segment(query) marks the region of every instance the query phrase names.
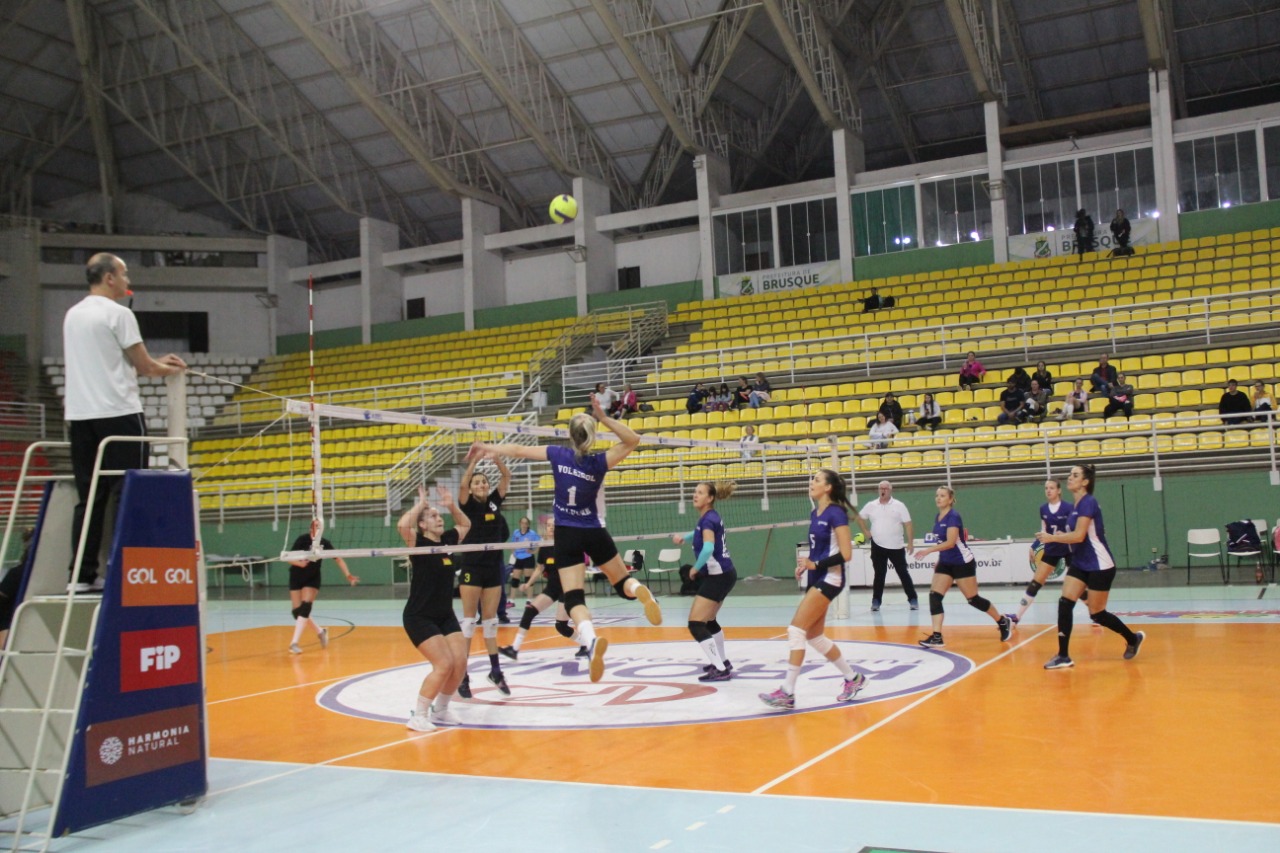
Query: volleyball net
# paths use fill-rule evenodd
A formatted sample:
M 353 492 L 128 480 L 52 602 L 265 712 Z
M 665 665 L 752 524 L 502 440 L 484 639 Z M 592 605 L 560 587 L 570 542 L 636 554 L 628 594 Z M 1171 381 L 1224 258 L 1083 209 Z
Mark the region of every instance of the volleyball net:
M 284 520 L 282 560 L 337 558 L 401 558 L 416 554 L 453 552 L 535 550 L 541 545 L 552 510 L 554 482 L 546 461 L 506 460 L 512 476 L 501 510 L 510 534 L 520 529 L 520 521 L 527 518 L 539 541 L 426 547 L 405 547 L 396 526 L 399 518 L 416 503 L 419 486 L 428 489 L 428 501 L 448 517 L 450 510 L 439 501 L 441 484 L 460 502 L 467 498 L 468 486 L 460 481 L 467 466 L 465 455 L 474 441 L 540 444 L 567 442 L 568 430 L 554 426 L 539 426 L 534 415 L 490 419 L 458 418 L 288 400 L 284 415 L 292 432 L 310 432 L 309 477 L 295 479 L 290 491 L 293 509 Z M 733 498 L 717 502 L 740 574 L 766 574 L 766 561 L 772 561 L 775 574 L 794 565 L 794 552 L 812 507 L 807 490 L 810 475 L 820 466 L 849 471 L 848 447 L 842 452 L 834 439 L 815 443 L 761 442 L 650 435 L 638 431 L 641 445 L 607 475 L 603 492 L 607 526 L 629 564 L 638 550 L 645 565 L 656 565 L 659 552 L 677 548 L 670 536 L 689 533 L 699 517 L 691 499 L 698 482 L 734 481 Z M 336 478 L 353 457 L 366 462 L 359 485 Z M 496 490 L 501 478 L 493 461 L 483 460 L 475 467 Z M 617 439 L 601 426 L 594 451 L 605 450 Z M 321 534 L 313 542 L 309 537 L 313 518 L 321 520 Z M 296 548 L 299 537 L 307 537 L 307 547 Z M 405 451 L 405 436 L 417 442 Z M 320 548 L 322 538 L 331 542 L 331 548 Z M 345 440 L 327 440 L 334 433 Z M 686 552 L 681 561 L 693 562 Z

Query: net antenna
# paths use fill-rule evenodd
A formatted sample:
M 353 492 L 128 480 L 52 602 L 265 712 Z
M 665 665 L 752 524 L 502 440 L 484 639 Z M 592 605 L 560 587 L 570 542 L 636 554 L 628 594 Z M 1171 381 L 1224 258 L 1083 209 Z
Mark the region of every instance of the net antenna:
M 312 515 L 314 532 L 311 543 L 311 552 L 319 551 L 324 532 L 323 499 L 323 490 L 320 446 L 321 448 L 319 418 L 315 401 L 315 334 L 314 311 L 314 277 L 308 275 L 308 319 L 309 409 L 308 416 L 311 447 L 312 489 Z

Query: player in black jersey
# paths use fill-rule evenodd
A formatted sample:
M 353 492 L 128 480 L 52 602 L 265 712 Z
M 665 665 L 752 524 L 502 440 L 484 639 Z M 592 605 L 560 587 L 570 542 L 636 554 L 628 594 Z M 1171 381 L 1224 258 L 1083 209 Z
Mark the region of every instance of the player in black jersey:
M 517 633 L 512 645 L 500 647 L 499 652 L 510 659 L 515 660 L 535 617 L 555 602 L 557 606 L 555 627 L 558 633 L 566 638 L 572 639 L 579 644 L 578 657 L 588 657 L 587 647 L 583 645 L 570 625 L 569 617 L 563 604 L 563 591 L 560 581 L 554 545 L 543 545 L 536 553 L 536 565 L 531 576 L 518 589 L 523 593 L 528 593 L 539 578 L 545 578 L 545 584 L 541 592 L 526 603 Z M 555 530 L 554 519 L 547 519 L 543 541 L 554 540 Z
M 410 555 L 412 567 L 409 596 L 403 612 L 403 624 L 411 642 L 431 664 L 431 670 L 421 684 L 415 708 L 406 724 L 409 729 L 422 732 L 434 730 L 436 722 L 449 722 L 446 715 L 447 707 L 466 672 L 469 648 L 453 609 L 454 564 L 450 554 Z M 449 508 L 455 527 L 447 531 L 439 508 L 429 505 L 425 489 L 419 486 L 417 502 L 398 520 L 397 529 L 406 546 L 421 547 L 457 545 L 466 537 L 471 523 L 445 485 L 439 485 L 438 490 L 441 504 Z

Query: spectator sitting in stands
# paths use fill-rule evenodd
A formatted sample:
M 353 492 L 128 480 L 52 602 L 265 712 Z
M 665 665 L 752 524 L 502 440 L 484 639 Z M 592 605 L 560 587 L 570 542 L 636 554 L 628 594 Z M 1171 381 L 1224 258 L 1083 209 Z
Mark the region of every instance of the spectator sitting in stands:
M 1132 417 L 1133 407 L 1134 387 L 1127 382 L 1125 374 L 1119 373 L 1111 386 L 1108 395 L 1108 401 L 1103 413 L 1104 419 L 1122 411 L 1127 418 Z
M 690 414 L 703 411 L 704 403 L 710 396 L 709 392 L 705 390 L 703 383 L 699 382 L 694 387 L 690 393 L 686 401 L 686 411 Z
M 1273 399 L 1266 389 L 1264 383 L 1260 380 L 1255 380 L 1253 387 L 1252 408 L 1255 413 L 1254 422 L 1266 423 L 1268 419 L 1267 413 L 1274 411 L 1275 407 Z
M 595 389 L 592 395 L 599 403 L 602 410 L 611 415 L 613 414 L 619 397 L 618 393 L 609 388 L 605 382 L 596 383 Z M 589 413 L 593 410 L 589 405 L 586 411 Z
M 865 442 L 870 449 L 881 450 L 887 448 L 891 440 L 899 431 L 895 425 L 887 418 L 884 412 L 880 410 L 876 417 L 876 423 L 871 427 L 869 437 Z
M 623 392 L 617 403 L 617 414 L 613 417 L 625 418 L 637 411 L 639 407 L 638 397 L 631 384 L 629 383 L 624 386 Z
M 1018 366 L 1009 377 L 1009 381 L 1014 381 L 1019 390 L 1025 393 L 1030 391 L 1031 387 L 1031 377 L 1022 366 Z
M 868 296 L 863 301 L 863 313 L 872 312 L 878 310 L 883 307 L 882 299 L 878 294 L 878 288 L 872 287 Z
M 1007 382 L 1007 387 L 1001 394 L 1000 398 L 1001 410 L 998 415 L 997 424 L 1015 424 L 1019 422 L 1026 394 L 1018 389 L 1015 378 L 1010 377 Z
M 744 428 L 741 441 L 744 445 L 751 444 L 758 444 L 759 439 L 756 433 L 755 425 L 747 424 Z M 755 456 L 757 452 L 755 448 L 751 448 L 744 446 L 741 455 L 744 461 L 749 460 Z
M 1249 397 L 1238 389 L 1238 382 L 1234 379 L 1228 379 L 1226 392 L 1221 396 L 1218 410 L 1223 423 L 1228 426 L 1239 425 L 1253 410 L 1253 404 Z
M 877 416 L 882 414 L 900 431 L 903 424 L 903 410 L 900 404 L 896 400 L 895 395 L 891 392 L 887 392 L 877 412 Z M 868 427 L 874 426 L 877 421 L 876 416 L 868 420 Z
M 1035 372 L 1031 374 L 1031 379 L 1039 381 L 1041 388 L 1051 395 L 1053 390 L 1053 377 L 1043 361 L 1039 361 Z
M 1100 356 L 1100 360 L 1090 377 L 1091 387 L 1091 393 L 1109 395 L 1111 386 L 1117 381 L 1117 372 L 1115 367 L 1109 364 L 1109 356 L 1105 353 Z
M 1049 395 L 1037 379 L 1032 379 L 1030 389 L 1025 397 L 1019 419 L 1023 422 L 1030 420 L 1038 423 L 1042 421 L 1047 411 Z
M 708 399 L 708 411 L 727 411 L 731 406 L 733 402 L 733 395 L 726 383 L 721 383 L 718 390 Z
M 1123 209 L 1117 209 L 1115 216 L 1110 224 L 1110 229 L 1116 246 L 1123 249 L 1129 245 L 1131 232 L 1131 225 L 1124 212 Z
M 771 385 L 762 372 L 756 374 L 756 380 L 752 385 L 752 389 L 750 395 L 750 406 L 753 408 L 758 408 L 764 403 L 770 402 Z
M 972 388 L 972 386 L 981 382 L 987 371 L 977 359 L 973 352 L 969 352 L 965 363 L 960 370 L 959 381 L 959 387 L 963 390 Z
M 738 385 L 733 394 L 734 399 L 733 406 L 736 410 L 750 405 L 751 387 L 745 377 L 740 377 L 738 381 Z
M 1057 416 L 1060 421 L 1071 417 L 1077 413 L 1084 414 L 1087 410 L 1088 392 L 1083 388 L 1084 379 L 1076 379 L 1073 388 L 1065 396 L 1062 412 Z
M 926 428 L 935 431 L 942 421 L 942 408 L 935 402 L 932 394 L 926 392 L 923 396 L 916 422 L 920 428 Z

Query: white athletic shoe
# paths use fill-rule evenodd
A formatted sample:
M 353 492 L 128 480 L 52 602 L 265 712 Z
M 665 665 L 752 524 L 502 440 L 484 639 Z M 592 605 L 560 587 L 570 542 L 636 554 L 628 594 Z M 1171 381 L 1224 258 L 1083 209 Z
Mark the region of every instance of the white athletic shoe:
M 610 642 L 605 638 L 598 637 L 594 642 L 591 648 L 591 652 L 589 672 L 591 682 L 598 682 L 601 678 L 604 672 L 605 667 L 604 662 L 604 656 Z
M 420 732 L 428 732 L 436 730 L 435 724 L 425 715 L 414 712 L 406 722 L 406 728 L 413 731 Z
M 438 710 L 433 706 L 429 713 L 429 720 L 438 726 L 455 726 L 460 723 L 452 714 L 450 709 Z
M 655 626 L 662 624 L 662 614 L 661 609 L 652 592 L 645 586 L 641 585 L 636 591 L 636 598 L 643 604 L 645 615 L 649 622 Z
M 298 655 L 302 653 L 302 647 L 297 643 L 291 643 L 289 647 L 289 652 L 292 654 Z
M 327 629 L 322 629 L 318 636 L 322 650 L 328 647 L 329 641 L 329 637 Z

